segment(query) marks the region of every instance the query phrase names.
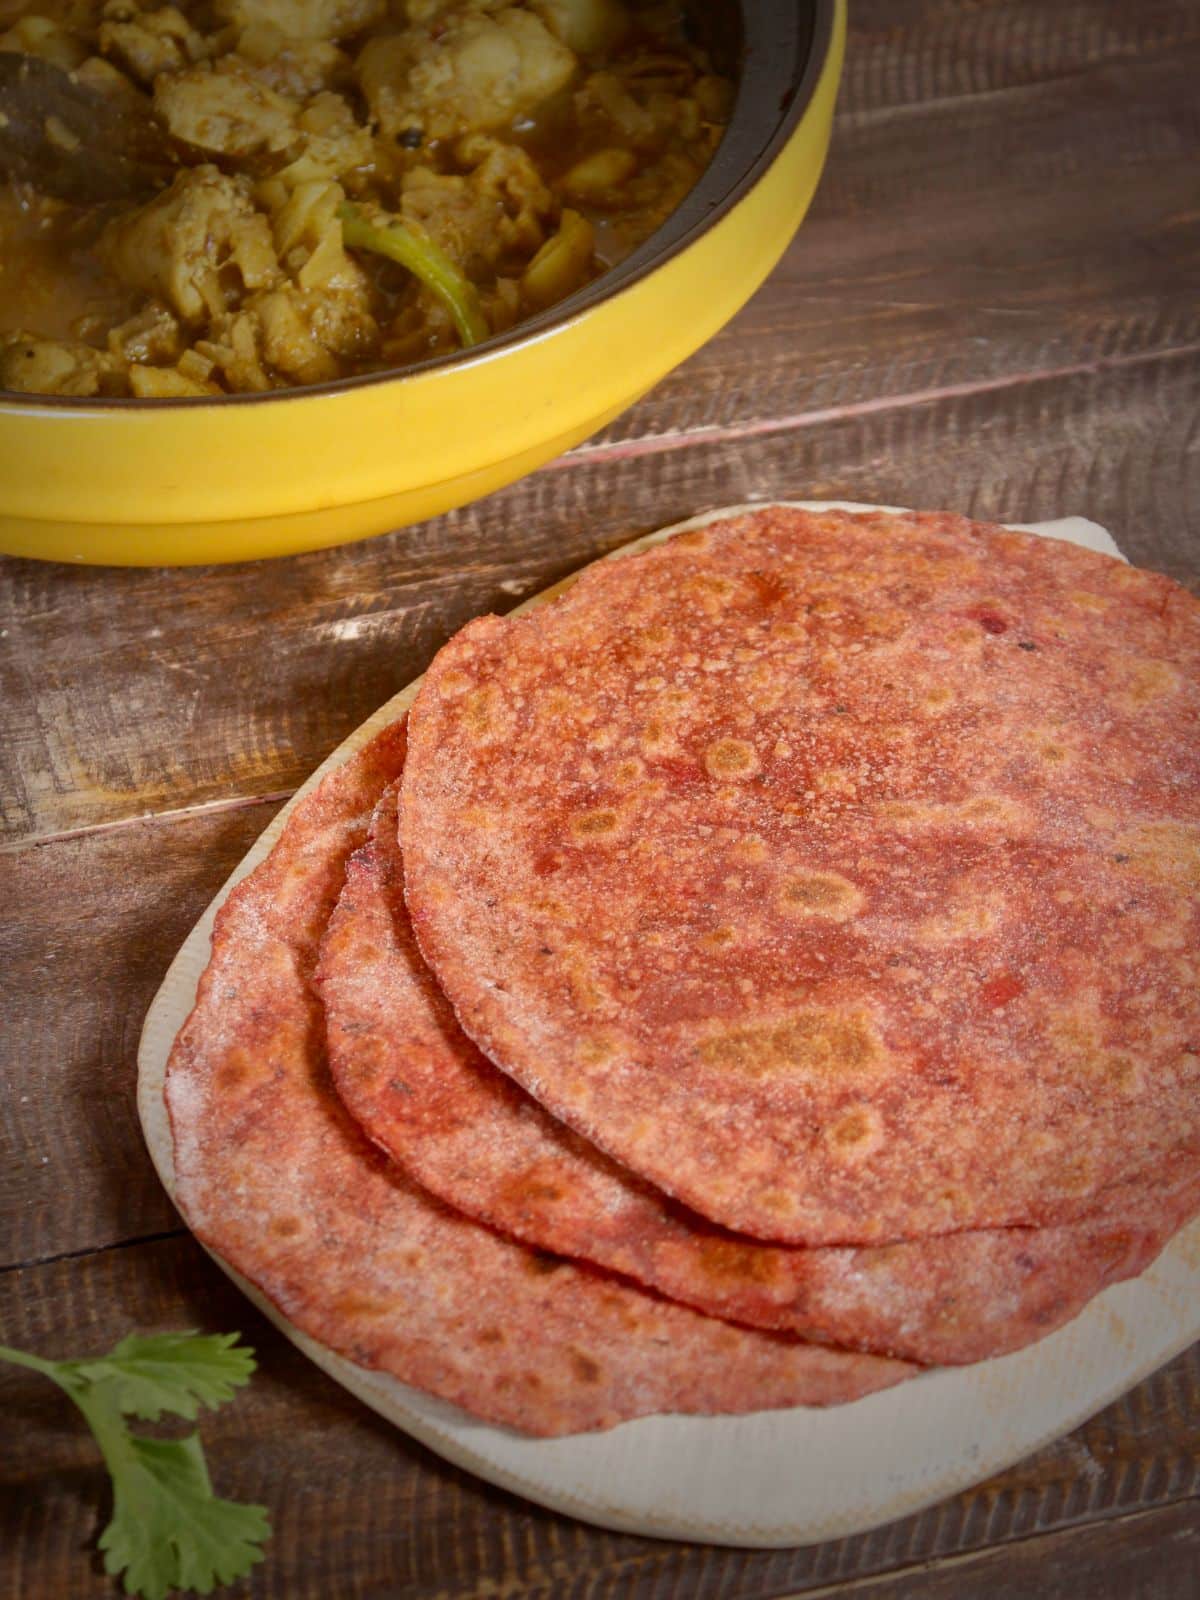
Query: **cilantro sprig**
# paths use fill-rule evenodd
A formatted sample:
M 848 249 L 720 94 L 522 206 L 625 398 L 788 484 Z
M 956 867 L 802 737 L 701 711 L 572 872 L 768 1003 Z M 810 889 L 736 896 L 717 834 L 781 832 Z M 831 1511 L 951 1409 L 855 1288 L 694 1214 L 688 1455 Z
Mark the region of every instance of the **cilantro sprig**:
M 238 1335 L 182 1333 L 126 1337 L 106 1356 L 54 1362 L 24 1351 L 0 1346 L 0 1359 L 38 1371 L 59 1385 L 80 1410 L 97 1440 L 112 1481 L 113 1514 L 99 1541 L 108 1574 L 124 1576 L 124 1591 L 152 1600 L 163 1600 L 170 1589 L 190 1589 L 203 1594 L 244 1575 L 262 1556 L 261 1545 L 270 1532 L 265 1508 L 215 1497 L 197 1432 L 178 1439 L 161 1439 L 130 1431 L 122 1418 L 156 1421 L 165 1413 L 194 1421 L 200 1406 L 219 1407 L 247 1382 L 255 1367 L 252 1350 L 237 1343 Z

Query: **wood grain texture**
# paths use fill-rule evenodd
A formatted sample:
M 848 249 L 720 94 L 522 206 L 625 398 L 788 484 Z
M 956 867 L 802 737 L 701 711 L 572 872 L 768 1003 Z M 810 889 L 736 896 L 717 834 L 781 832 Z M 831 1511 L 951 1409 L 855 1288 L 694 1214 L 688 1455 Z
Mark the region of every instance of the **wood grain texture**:
M 1057 81 L 1096 67 L 1158 58 L 1200 41 L 1200 10 L 1174 0 L 1054 0 L 943 0 L 855 0 L 850 9 L 847 56 L 838 107 L 847 114 L 988 94 L 1008 88 Z
M 3 1045 L 0 1049 L 0 1268 L 178 1228 L 179 1222 L 148 1161 L 135 1111 L 136 1047 L 145 1012 L 175 951 L 229 872 L 269 821 L 275 807 L 268 803 L 172 822 L 145 823 L 0 857 L 0 904 L 21 907 L 21 916 L 0 921 L 0 962 L 4 993 Z
M 129 1330 L 193 1325 L 215 1330 L 241 1328 L 260 1354 L 261 1369 L 239 1401 L 202 1423 L 208 1456 L 219 1491 L 268 1504 L 275 1529 L 268 1563 L 238 1593 L 303 1600 L 356 1596 L 594 1600 L 758 1600 L 793 1593 L 843 1592 L 860 1579 L 1027 1541 L 1086 1524 L 1118 1527 L 1128 1513 L 1166 1506 L 1194 1515 L 1200 1484 L 1200 1349 L 1180 1358 L 1076 1432 L 974 1490 L 884 1529 L 804 1550 L 759 1552 L 704 1549 L 597 1531 L 481 1484 L 382 1423 L 320 1374 L 253 1311 L 190 1239 L 176 1238 L 0 1275 L 0 1328 L 6 1341 L 60 1355 L 103 1349 Z M 33 1374 L 0 1368 L 0 1408 L 18 1421 L 23 1448 L 0 1459 L 0 1598 L 111 1594 L 89 1565 L 89 1546 L 104 1517 L 104 1476 L 70 1408 Z M 944 1586 L 930 1595 L 991 1595 L 991 1587 Z M 886 1596 L 924 1593 L 907 1576 Z M 1005 1596 L 1038 1592 L 1010 1587 Z
M 24 562 L 0 562 L 0 691 L 7 729 L 0 761 L 0 836 L 16 842 L 157 811 L 290 789 L 343 732 L 421 666 L 454 625 L 478 610 L 502 606 L 636 530 L 732 496 L 724 485 L 752 484 L 754 494 L 817 489 L 835 475 L 867 499 L 897 481 L 916 504 L 965 506 L 999 470 L 1011 481 L 1007 510 L 1025 515 L 1021 426 L 1007 387 L 1052 373 L 1078 374 L 1100 364 L 1100 404 L 1124 387 L 1126 370 L 1163 351 L 1200 348 L 1200 221 L 1194 176 L 1200 156 L 1200 27 L 1195 6 L 931 4 L 864 7 L 850 59 L 877 63 L 851 92 L 815 212 L 766 288 L 728 329 L 596 441 L 553 468 L 462 513 L 346 551 L 202 574 L 75 571 Z M 973 459 L 955 440 L 959 475 L 948 475 L 921 423 L 933 394 L 955 418 L 975 395 L 993 417 Z M 1046 497 L 1056 451 L 1074 464 L 1085 442 L 1049 412 L 1039 426 L 1036 497 L 1041 513 L 1105 510 L 1076 473 L 1073 503 Z M 905 455 L 882 460 L 853 446 L 880 437 L 880 413 L 898 412 L 884 430 Z M 759 433 L 797 433 L 784 473 Z M 893 60 L 905 92 L 881 87 L 882 61 Z M 644 457 L 684 450 L 686 461 L 652 468 Z M 1170 434 L 1177 446 L 1188 419 L 1175 417 Z M 1131 432 L 1147 432 L 1130 404 Z
M 1067 1530 L 943 1561 L 924 1563 L 915 1571 L 853 1586 L 857 1600 L 960 1600 L 969 1595 L 987 1596 L 987 1600 L 1133 1600 L 1180 1600 L 1200 1592 L 1200 1504 L 1193 1500 L 1157 1511 L 1131 1514 L 1096 1527 Z M 847 1594 L 842 1586 L 808 1592 L 810 1596 Z

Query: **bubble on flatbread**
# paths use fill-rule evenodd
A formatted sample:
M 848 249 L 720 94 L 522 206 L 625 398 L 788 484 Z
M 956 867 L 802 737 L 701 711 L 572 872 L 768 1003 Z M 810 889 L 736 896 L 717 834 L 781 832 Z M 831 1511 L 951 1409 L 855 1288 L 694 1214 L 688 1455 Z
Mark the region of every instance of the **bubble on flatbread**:
M 475 686 L 476 680 L 472 675 L 459 669 L 446 672 L 439 680 L 438 691 L 442 700 L 452 700 L 460 697 Z
M 850 921 L 860 913 L 866 901 L 863 893 L 854 883 L 840 874 L 828 871 L 812 871 L 791 876 L 784 881 L 778 896 L 777 905 L 787 915 L 797 917 L 817 917 L 838 922 Z
M 779 1282 L 783 1275 L 781 1254 L 762 1247 L 757 1242 L 743 1242 L 737 1238 L 714 1235 L 702 1240 L 697 1251 L 699 1265 L 705 1274 L 719 1280 L 767 1284 Z
M 616 809 L 602 807 L 577 813 L 569 821 L 568 830 L 573 840 L 580 843 L 597 843 L 610 839 L 622 831 L 622 817 Z
M 826 1144 L 838 1159 L 852 1164 L 864 1159 L 884 1141 L 884 1126 L 882 1116 L 876 1108 L 867 1104 L 857 1104 L 849 1107 L 824 1130 L 823 1137 Z
M 1127 858 L 1129 866 L 1141 876 L 1157 884 L 1193 890 L 1200 887 L 1200 826 L 1186 823 L 1162 821 L 1140 824 L 1124 832 L 1117 840 L 1116 856 Z
M 682 590 L 689 598 L 694 599 L 702 610 L 710 617 L 718 616 L 731 602 L 737 594 L 737 586 L 729 579 L 720 574 L 700 573 L 689 577 L 682 586 Z
M 1156 701 L 1176 693 L 1182 685 L 1182 678 L 1177 670 L 1164 661 L 1152 658 L 1139 658 L 1125 664 L 1118 688 L 1117 701 L 1122 708 L 1139 711 Z
M 704 755 L 704 764 L 710 776 L 719 780 L 740 780 L 752 777 L 759 769 L 759 760 L 753 745 L 745 741 L 734 738 L 724 738 L 715 741 L 706 748 Z
M 583 1035 L 576 1043 L 575 1054 L 580 1064 L 586 1067 L 595 1067 L 604 1065 L 614 1060 L 617 1054 L 617 1043 L 611 1036 L 601 1034 Z
M 603 1375 L 602 1368 L 592 1357 L 573 1347 L 568 1353 L 572 1372 L 579 1382 L 586 1385 L 594 1385 L 599 1383 Z
M 711 1033 L 698 1044 L 698 1052 L 704 1065 L 754 1078 L 785 1075 L 824 1078 L 855 1077 L 878 1070 L 887 1055 L 866 1013 L 813 1007 L 772 1023 Z
M 500 742 L 511 732 L 514 720 L 500 687 L 494 683 L 485 683 L 467 692 L 462 698 L 462 715 L 464 728 L 469 739 L 476 745 L 490 745 Z
M 610 781 L 617 789 L 628 789 L 634 787 L 645 775 L 645 763 L 638 757 L 628 757 L 615 764 L 610 775 Z
M 765 841 L 760 835 L 744 835 L 730 847 L 730 856 L 739 863 L 756 864 L 765 861 L 768 855 L 768 849 Z

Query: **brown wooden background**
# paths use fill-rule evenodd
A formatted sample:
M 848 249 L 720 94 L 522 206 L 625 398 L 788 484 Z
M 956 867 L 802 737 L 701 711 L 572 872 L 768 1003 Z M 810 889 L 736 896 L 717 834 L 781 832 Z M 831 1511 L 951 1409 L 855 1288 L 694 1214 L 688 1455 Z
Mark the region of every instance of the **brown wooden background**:
M 417 673 L 451 631 L 477 612 L 503 608 L 619 542 L 710 505 L 760 496 L 850 497 L 1030 520 L 1079 511 L 1108 524 L 1130 557 L 1195 584 L 1200 573 L 1200 11 L 1195 0 L 851 0 L 852 31 L 833 154 L 813 213 L 770 282 L 729 328 L 606 433 L 524 483 L 441 521 L 347 549 L 268 564 L 185 572 L 89 570 L 0 561 L 0 1339 L 60 1355 L 104 1348 L 131 1328 L 243 1328 L 263 1358 L 250 1392 L 203 1428 L 219 1490 L 269 1504 L 275 1529 L 267 1563 L 239 1593 L 296 1600 L 416 1596 L 517 1600 L 744 1600 L 851 1593 L 877 1600 L 1182 1600 L 1200 1593 L 1200 1351 L 1194 1349 L 1075 1433 L 966 1495 L 874 1533 L 796 1552 L 726 1551 L 603 1534 L 490 1489 L 438 1461 L 339 1392 L 257 1316 L 184 1234 L 145 1157 L 134 1114 L 134 1052 L 143 1014 L 177 944 L 280 801 L 345 733 Z M 0 1595 L 25 1600 L 111 1594 L 91 1550 L 107 1509 L 103 1472 L 68 1403 L 31 1376 L 0 1368 Z

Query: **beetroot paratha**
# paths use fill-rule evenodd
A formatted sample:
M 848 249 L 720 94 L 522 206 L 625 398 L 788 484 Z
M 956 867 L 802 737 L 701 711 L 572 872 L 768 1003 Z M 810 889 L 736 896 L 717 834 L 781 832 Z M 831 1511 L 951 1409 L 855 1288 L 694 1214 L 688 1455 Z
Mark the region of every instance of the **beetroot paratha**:
M 536 1246 L 599 1263 L 719 1316 L 932 1364 L 973 1361 L 1018 1348 L 1063 1324 L 1108 1283 L 1141 1272 L 1196 1203 L 1195 1192 L 1157 1198 L 1148 1215 L 1116 1224 L 966 1232 L 907 1244 L 861 1249 L 781 1247 L 753 1242 L 706 1223 L 629 1173 L 554 1119 L 482 1056 L 462 1032 L 418 951 L 405 910 L 393 788 L 377 805 L 368 840 L 349 860 L 346 881 L 322 943 L 316 983 L 325 1011 L 330 1066 L 338 1093 L 364 1131 L 421 1184 L 458 1208 Z
M 556 603 L 517 618 L 474 621 L 437 656 L 412 711 L 401 826 L 409 910 L 424 954 L 469 1036 L 547 1108 L 656 1184 L 716 1221 L 763 1238 L 808 1243 L 873 1243 L 976 1228 L 1136 1214 L 1150 1172 L 1194 1173 L 1200 1144 L 1197 851 L 1200 834 L 1200 606 L 1172 582 L 1069 545 L 944 516 L 814 515 L 772 507 L 591 569 Z
M 364 840 L 372 807 L 403 761 L 403 729 L 389 729 L 329 777 L 297 807 L 268 859 L 231 894 L 218 918 L 197 1004 L 171 1051 L 166 1090 L 174 1142 L 178 1203 L 199 1237 L 268 1295 L 297 1327 L 363 1366 L 382 1369 L 488 1419 L 543 1435 L 597 1428 L 653 1411 L 718 1412 L 845 1401 L 899 1380 L 915 1369 L 900 1363 L 833 1351 L 715 1321 L 594 1272 L 517 1246 L 444 1206 L 386 1162 L 345 1113 L 328 1080 L 319 1008 L 308 981 L 349 854 Z

